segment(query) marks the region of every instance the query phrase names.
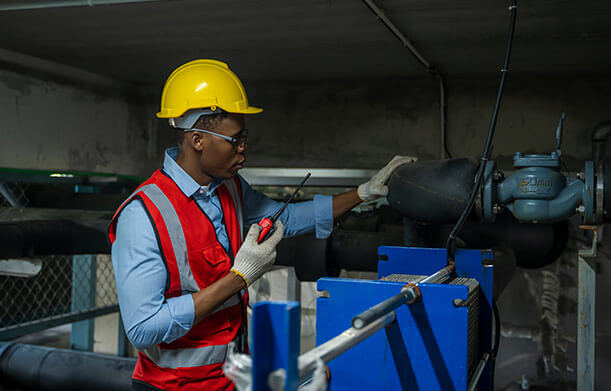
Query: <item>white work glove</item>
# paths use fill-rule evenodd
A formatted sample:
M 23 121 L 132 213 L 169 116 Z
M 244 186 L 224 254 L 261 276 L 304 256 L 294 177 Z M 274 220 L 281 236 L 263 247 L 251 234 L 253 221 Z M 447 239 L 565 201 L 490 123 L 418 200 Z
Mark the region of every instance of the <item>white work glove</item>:
M 397 155 L 384 167 L 368 181 L 358 186 L 357 191 L 359 198 L 363 201 L 371 201 L 381 197 L 386 197 L 388 194 L 388 188 L 386 184 L 393 171 L 398 167 L 406 163 L 412 163 L 417 161 L 417 158 L 408 156 L 401 156 Z
M 260 230 L 260 227 L 256 224 L 252 224 L 242 245 L 236 255 L 233 267 L 229 269 L 243 278 L 247 286 L 249 286 L 271 268 L 275 261 L 276 257 L 276 247 L 283 237 L 284 228 L 281 221 L 277 220 L 274 225 L 277 230 L 261 243 L 257 243 Z

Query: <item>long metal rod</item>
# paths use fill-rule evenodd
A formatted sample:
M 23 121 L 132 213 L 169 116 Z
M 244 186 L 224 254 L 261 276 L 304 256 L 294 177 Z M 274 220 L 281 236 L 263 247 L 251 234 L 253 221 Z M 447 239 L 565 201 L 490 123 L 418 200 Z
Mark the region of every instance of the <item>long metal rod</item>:
M 419 281 L 417 285 L 423 284 L 426 283 L 437 283 L 450 274 L 455 270 L 455 266 L 454 264 L 450 264 L 442 269 L 420 281 Z
M 400 293 L 372 307 L 353 318 L 352 323 L 352 327 L 355 329 L 361 329 L 366 326 L 375 321 L 385 314 L 395 310 L 397 308 L 404 304 L 412 304 L 420 298 L 420 292 L 414 287 L 408 286 L 401 289 Z
M 374 322 L 363 328 L 358 330 L 351 327 L 332 339 L 317 347 L 299 356 L 298 361 L 299 373 L 301 378 L 305 377 L 315 369 L 318 358 L 327 364 L 329 362 L 366 339 L 391 323 L 395 320 L 395 312 L 390 312 L 378 319 Z
M 408 49 L 413 56 L 422 64 L 431 75 L 438 78 L 440 86 L 440 132 L 441 130 L 440 139 L 441 143 L 440 150 L 440 155 L 443 160 L 447 157 L 446 128 L 446 111 L 444 79 L 439 72 L 416 48 L 413 44 L 399 29 L 386 15 L 384 11 L 375 4 L 373 0 L 362 0 L 376 16 L 390 31 L 396 38 L 400 40 L 404 47 Z
M 13 2 L 0 5 L 0 11 L 20 11 L 40 9 L 60 8 L 69 7 L 82 7 L 86 6 L 90 7 L 104 5 L 111 5 L 135 3 L 155 2 L 163 0 L 65 0 L 61 1 L 45 1 L 21 2 Z
M 490 353 L 485 353 L 482 357 L 480 361 L 478 363 L 474 373 L 473 374 L 468 384 L 467 390 L 470 391 L 474 391 L 479 382 L 479 380 L 488 361 L 490 357 Z
M 370 308 L 353 318 L 352 325 L 356 330 L 364 327 L 389 312 L 394 310 L 404 304 L 411 304 L 417 301 L 420 297 L 420 292 L 415 286 L 404 286 L 398 294 Z M 424 283 L 437 283 L 455 270 L 455 266 L 451 264 L 420 281 L 417 285 Z

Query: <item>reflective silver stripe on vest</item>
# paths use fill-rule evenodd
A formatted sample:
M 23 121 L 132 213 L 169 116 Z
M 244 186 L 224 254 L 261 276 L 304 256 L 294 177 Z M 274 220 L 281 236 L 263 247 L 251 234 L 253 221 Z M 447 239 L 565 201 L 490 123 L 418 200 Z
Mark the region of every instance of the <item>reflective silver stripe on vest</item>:
M 233 295 L 208 315 L 206 316 L 209 316 L 218 312 L 236 305 L 240 304 L 241 297 L 237 294 Z
M 226 360 L 229 348 L 228 345 L 214 345 L 195 348 L 167 349 L 161 349 L 157 346 L 149 349 L 145 349 L 144 353 L 159 367 L 175 369 L 179 367 L 194 367 L 222 363 Z
M 239 224 L 241 238 L 244 239 L 243 215 L 242 205 L 238 187 L 234 180 L 240 180 L 236 178 L 232 178 L 224 181 L 224 185 L 225 185 L 233 201 L 235 207 L 237 219 Z
M 170 201 L 157 185 L 153 184 L 144 187 L 140 190 L 155 204 L 160 213 L 168 231 L 174 252 L 179 273 L 182 294 L 196 292 L 200 290 L 194 278 L 189 264 L 187 246 L 186 241 L 182 227 L 176 211 Z
M 122 209 L 127 203 L 132 201 L 132 197 L 140 192 L 144 189 L 155 185 L 150 184 L 148 185 L 146 185 L 136 190 L 128 197 L 127 197 L 119 207 L 117 210 L 122 210 Z

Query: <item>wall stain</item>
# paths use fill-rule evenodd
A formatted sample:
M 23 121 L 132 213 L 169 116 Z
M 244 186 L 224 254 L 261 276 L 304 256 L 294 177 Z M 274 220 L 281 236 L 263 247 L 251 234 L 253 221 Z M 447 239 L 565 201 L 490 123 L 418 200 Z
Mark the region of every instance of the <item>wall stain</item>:
M 34 79 L 27 78 L 16 74 L 5 72 L 0 72 L 0 83 L 9 89 L 19 92 L 22 95 L 27 96 L 31 95 L 33 87 L 41 84 Z

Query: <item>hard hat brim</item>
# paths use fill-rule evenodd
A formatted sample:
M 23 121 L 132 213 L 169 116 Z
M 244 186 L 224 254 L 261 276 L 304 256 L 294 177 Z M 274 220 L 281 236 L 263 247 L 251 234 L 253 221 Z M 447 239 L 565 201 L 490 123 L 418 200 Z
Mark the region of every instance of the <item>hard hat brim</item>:
M 255 114 L 260 113 L 264 110 L 262 108 L 252 107 L 254 106 L 249 106 L 245 109 L 240 111 L 235 112 L 237 113 L 244 114 Z
M 251 106 L 241 110 L 228 110 L 224 108 L 219 106 L 223 110 L 228 113 L 245 114 L 254 114 L 261 113 L 264 109 Z M 183 115 L 186 111 L 179 114 L 175 111 L 166 110 L 165 112 L 163 111 L 156 113 L 157 117 L 162 119 L 169 118 L 177 118 Z

